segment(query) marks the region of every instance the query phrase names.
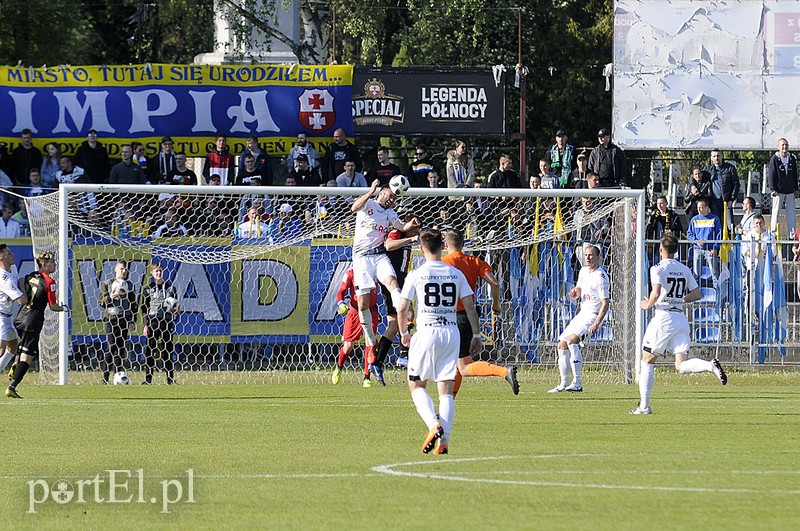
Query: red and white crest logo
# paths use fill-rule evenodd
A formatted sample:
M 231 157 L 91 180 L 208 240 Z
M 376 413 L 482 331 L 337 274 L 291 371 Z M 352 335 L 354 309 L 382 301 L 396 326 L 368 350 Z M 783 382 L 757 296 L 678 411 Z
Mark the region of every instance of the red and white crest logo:
M 327 89 L 306 89 L 299 98 L 300 105 L 299 114 L 299 120 L 304 127 L 316 133 L 321 133 L 334 126 L 336 117 L 333 106 L 334 98 Z

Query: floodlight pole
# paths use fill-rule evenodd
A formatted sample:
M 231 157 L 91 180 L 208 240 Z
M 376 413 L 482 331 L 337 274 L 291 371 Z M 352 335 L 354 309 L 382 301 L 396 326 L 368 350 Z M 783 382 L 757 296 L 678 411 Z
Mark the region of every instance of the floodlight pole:
M 524 67 L 522 65 L 522 10 L 518 8 L 518 62 L 516 68 L 516 73 L 520 78 L 520 82 L 519 86 L 520 92 L 520 132 L 519 163 L 519 173 L 524 183 L 527 181 L 527 159 L 526 136 L 526 79 Z

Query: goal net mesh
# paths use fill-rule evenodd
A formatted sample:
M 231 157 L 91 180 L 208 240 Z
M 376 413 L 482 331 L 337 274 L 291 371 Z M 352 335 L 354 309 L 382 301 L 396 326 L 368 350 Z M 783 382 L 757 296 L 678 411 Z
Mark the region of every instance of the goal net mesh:
M 67 257 L 61 256 L 59 242 L 59 194 L 26 199 L 35 251 L 50 250 L 69 262 L 67 284 L 71 309 L 67 337 L 58 337 L 57 314 L 47 312 L 41 347 L 40 371 L 43 383 L 58 383 L 58 344 L 68 344 L 69 383 L 100 383 L 109 348 L 105 325 L 110 316 L 99 303 L 102 283 L 112 281 L 117 260 L 126 260 L 136 295 L 151 281 L 149 264 L 157 262 L 164 266 L 164 278 L 175 287 L 180 311 L 174 321 L 174 350 L 161 356 L 173 359 L 178 383 L 328 382 L 339 352 L 344 317 L 337 315 L 337 290 L 350 264 L 355 215 L 350 209 L 359 189 L 271 187 L 250 190 L 242 188 L 153 186 L 145 189 L 67 187 Z M 583 343 L 585 382 L 622 382 L 633 371 L 636 270 L 634 199 L 611 195 L 586 198 L 577 189 L 571 197 L 557 197 L 546 190 L 514 191 L 522 197 L 490 197 L 485 189 L 451 197 L 446 190 L 414 189 L 397 200 L 396 210 L 416 215 L 425 227 L 456 228 L 464 231 L 467 251 L 489 262 L 501 284 L 502 314 L 493 319 L 489 287 L 480 282 L 475 296 L 486 347 L 481 358 L 532 369 L 521 372 L 523 381 L 556 381 L 556 338 L 580 307 L 568 297 L 582 263 L 584 243 L 597 244 L 611 282 L 611 307 L 600 330 Z M 143 379 L 145 338 L 140 308 L 130 326 L 122 363 L 134 384 Z M 363 379 L 363 344 L 359 344 L 347 363 L 343 381 L 353 383 Z M 399 338 L 395 338 L 387 370 L 387 381 L 404 382 L 406 372 L 397 366 Z M 157 363 L 154 383 L 164 383 L 163 360 Z M 412 268 L 423 259 L 417 247 L 412 252 Z M 379 295 L 381 322 L 379 333 L 385 328 L 383 301 Z

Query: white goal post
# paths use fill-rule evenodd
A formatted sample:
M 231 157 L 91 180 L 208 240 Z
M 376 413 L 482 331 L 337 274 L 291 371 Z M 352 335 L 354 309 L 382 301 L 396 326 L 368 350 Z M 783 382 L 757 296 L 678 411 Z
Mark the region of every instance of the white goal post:
M 48 313 L 42 344 L 41 381 L 51 383 L 98 383 L 106 342 L 103 325 L 108 316 L 97 304 L 102 282 L 110 281 L 117 258 L 127 260 L 136 294 L 149 280 L 148 264 L 153 260 L 165 264 L 165 277 L 176 286 L 181 312 L 174 325 L 176 350 L 166 355 L 175 360 L 180 382 L 219 383 L 286 381 L 325 381 L 341 340 L 342 319 L 335 314 L 335 295 L 342 273 L 348 268 L 353 226 L 352 199 L 367 190 L 351 188 L 164 186 L 63 184 L 57 194 L 27 199 L 34 249 L 57 252 L 59 297 L 73 308 L 72 315 Z M 612 284 L 612 308 L 601 332 L 587 341 L 585 359 L 588 381 L 631 382 L 638 369 L 644 318 L 637 305 L 644 295 L 647 261 L 644 248 L 645 191 L 640 190 L 412 189 L 397 200 L 397 209 L 420 217 L 424 226 L 455 227 L 466 232 L 466 252 L 476 253 L 491 264 L 503 287 L 503 322 L 492 321 L 488 288 L 480 286 L 476 295 L 488 355 L 503 362 L 550 370 L 555 365 L 555 338 L 578 307 L 564 295 L 580 268 L 581 244 L 596 237 Z M 123 363 L 129 372 L 142 371 L 142 323 L 138 313 L 131 327 Z M 242 226 L 242 216 L 255 206 L 260 221 L 251 233 Z M 56 337 L 47 337 L 48 325 Z M 355 359 L 347 367 L 360 366 Z

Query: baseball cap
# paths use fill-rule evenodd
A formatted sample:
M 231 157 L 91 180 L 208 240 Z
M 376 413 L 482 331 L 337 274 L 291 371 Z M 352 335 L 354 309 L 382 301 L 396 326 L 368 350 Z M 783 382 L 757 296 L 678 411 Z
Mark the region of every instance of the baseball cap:
M 307 155 L 305 154 L 298 154 L 295 158 L 295 160 L 300 160 L 307 161 L 309 160 Z
M 587 154 L 586 156 L 585 152 L 581 152 L 577 157 L 578 160 L 582 159 L 586 159 L 587 158 Z
M 280 207 L 279 212 L 282 213 L 290 213 L 294 210 L 293 209 L 291 205 L 287 203 L 283 203 Z
M 556 136 L 567 136 L 566 130 L 560 129 L 556 132 Z
M 161 139 L 161 143 L 172 142 L 173 142 L 172 138 L 170 136 L 166 136 Z
M 606 136 L 610 136 L 610 132 L 608 129 L 604 128 L 599 130 L 597 136 L 599 137 Z

